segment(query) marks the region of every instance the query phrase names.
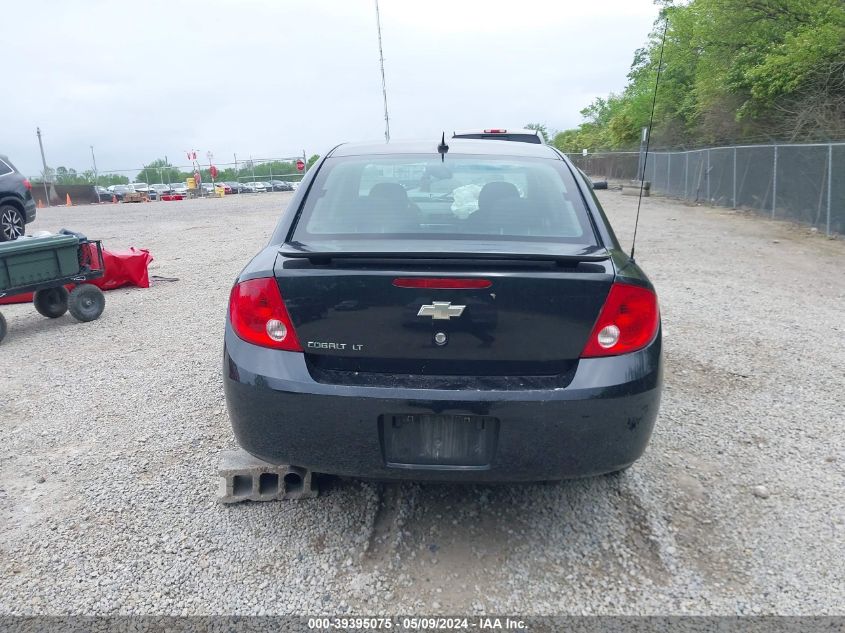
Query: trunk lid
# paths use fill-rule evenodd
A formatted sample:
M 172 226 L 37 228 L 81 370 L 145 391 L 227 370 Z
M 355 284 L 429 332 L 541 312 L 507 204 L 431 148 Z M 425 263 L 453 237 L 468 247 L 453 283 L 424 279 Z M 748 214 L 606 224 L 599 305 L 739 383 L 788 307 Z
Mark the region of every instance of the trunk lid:
M 279 287 L 308 361 L 326 369 L 383 373 L 441 375 L 553 375 L 566 373 L 577 361 L 612 284 L 615 272 L 605 249 L 575 245 L 505 244 L 491 241 L 491 249 L 477 243 L 449 243 L 447 249 L 413 240 L 413 244 L 391 243 L 392 251 L 384 250 L 384 243 L 369 245 L 356 241 L 356 247 L 335 243 L 319 248 L 285 244 L 276 262 L 275 272 Z M 480 280 L 490 284 L 485 288 L 406 287 L 415 285 L 479 285 Z

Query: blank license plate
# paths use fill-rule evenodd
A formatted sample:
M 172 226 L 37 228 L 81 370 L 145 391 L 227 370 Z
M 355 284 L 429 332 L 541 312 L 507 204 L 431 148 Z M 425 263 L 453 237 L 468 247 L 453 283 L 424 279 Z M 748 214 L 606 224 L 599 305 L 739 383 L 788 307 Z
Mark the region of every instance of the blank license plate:
M 390 466 L 412 466 L 483 467 L 489 465 L 493 455 L 498 433 L 498 419 L 489 416 L 422 414 L 391 414 L 381 416 L 380 420 L 385 460 Z

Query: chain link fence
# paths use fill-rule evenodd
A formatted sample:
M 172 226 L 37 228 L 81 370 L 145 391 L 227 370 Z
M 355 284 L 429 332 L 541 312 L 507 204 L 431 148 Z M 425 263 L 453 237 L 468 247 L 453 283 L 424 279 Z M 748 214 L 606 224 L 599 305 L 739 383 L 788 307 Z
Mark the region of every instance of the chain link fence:
M 845 233 L 845 143 L 734 146 L 682 151 L 650 151 L 645 169 L 645 179 L 651 182 L 651 191 L 690 201 L 726 207 L 751 209 L 774 219 L 790 220 L 813 226 L 829 235 Z M 638 178 L 639 152 L 601 152 L 587 155 L 570 154 L 573 163 L 592 177 L 601 177 L 611 180 L 632 180 Z
M 289 182 L 299 182 L 304 176 L 305 170 L 300 171 L 295 167 L 298 160 L 306 162 L 303 156 L 276 158 L 250 158 L 233 162 L 212 162 L 219 175 L 213 179 L 210 172 L 211 163 L 198 161 L 185 164 L 173 164 L 116 169 L 100 169 L 97 179 L 106 182 L 110 175 L 124 176 L 129 182 L 161 183 L 165 184 L 184 183 L 185 179 L 199 170 L 203 182 L 220 181 L 245 182 L 250 181 L 281 180 Z

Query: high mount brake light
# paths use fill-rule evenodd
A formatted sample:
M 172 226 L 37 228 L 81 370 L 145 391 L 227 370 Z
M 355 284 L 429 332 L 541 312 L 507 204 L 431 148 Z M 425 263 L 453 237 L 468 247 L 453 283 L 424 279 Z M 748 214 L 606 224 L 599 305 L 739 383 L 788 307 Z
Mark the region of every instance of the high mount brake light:
M 395 278 L 392 283 L 395 287 L 406 288 L 445 289 L 482 289 L 489 288 L 492 284 L 491 280 L 483 279 L 437 278 Z
M 486 129 L 485 128 L 484 133 L 491 134 L 503 134 L 507 133 L 507 129 Z
M 229 308 L 230 321 L 236 334 L 246 342 L 269 348 L 297 352 L 302 351 L 293 326 L 275 279 L 271 278 L 257 278 L 238 283 L 233 288 L 230 295 Z
M 621 355 L 642 349 L 655 338 L 659 322 L 659 311 L 656 293 L 647 288 L 621 283 L 614 283 L 611 288 L 581 356 L 586 358 Z

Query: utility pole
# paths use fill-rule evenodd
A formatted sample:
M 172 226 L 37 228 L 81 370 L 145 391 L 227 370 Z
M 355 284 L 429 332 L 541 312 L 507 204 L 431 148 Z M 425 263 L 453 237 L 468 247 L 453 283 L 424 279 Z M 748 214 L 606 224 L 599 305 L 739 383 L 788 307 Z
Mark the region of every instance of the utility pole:
M 645 151 L 648 140 L 649 132 L 649 127 L 642 127 L 641 138 L 639 152 L 637 180 L 644 180 L 645 178 L 644 172 L 645 168 Z
M 215 188 L 215 180 L 213 172 L 213 154 L 210 150 L 206 153 L 209 164 L 209 168 L 212 185 L 212 195 L 214 194 Z
M 384 65 L 380 19 L 378 0 L 375 0 L 375 4 L 377 21 L 378 40 L 383 93 L 385 128 L 385 139 L 388 143 L 390 139 L 389 120 Z
M 45 192 L 47 206 L 51 206 L 50 195 L 48 184 L 52 185 L 52 179 L 46 162 L 41 135 L 40 127 L 37 127 L 37 134 L 43 166 L 43 181 Z
M 94 152 L 94 148 L 92 144 L 90 147 L 91 151 L 95 180 L 95 190 L 97 194 L 97 202 L 100 203 L 100 195 L 98 183 L 98 171 Z

